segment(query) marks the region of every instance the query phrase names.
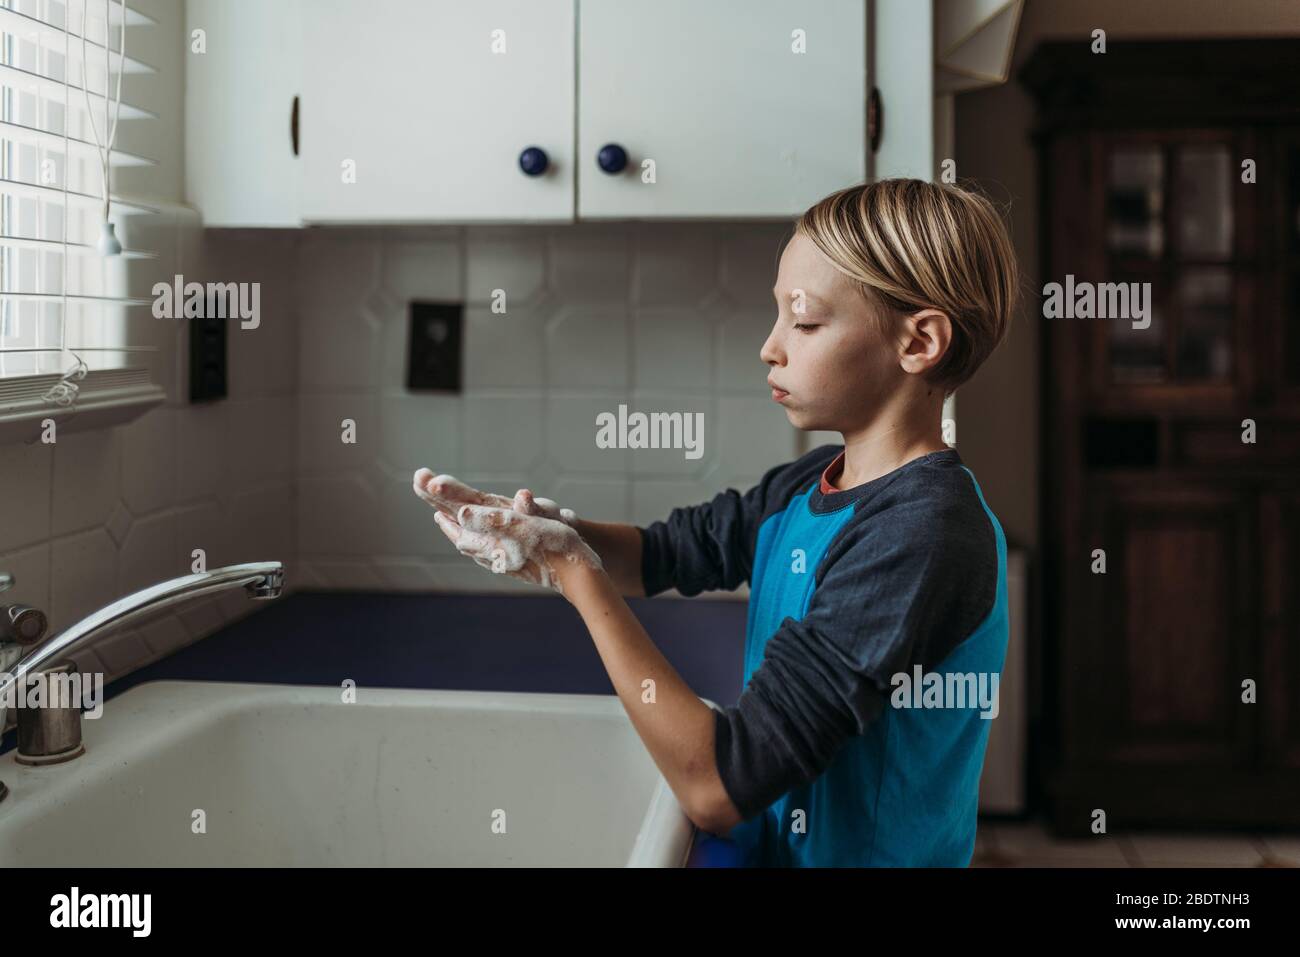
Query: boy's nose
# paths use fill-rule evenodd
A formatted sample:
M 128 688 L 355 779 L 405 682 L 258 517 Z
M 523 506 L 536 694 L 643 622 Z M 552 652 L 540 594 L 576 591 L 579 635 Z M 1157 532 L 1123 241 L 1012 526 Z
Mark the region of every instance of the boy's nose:
M 779 365 L 784 364 L 784 353 L 779 347 L 778 337 L 776 328 L 774 328 L 767 338 L 760 350 L 760 359 L 767 365 Z

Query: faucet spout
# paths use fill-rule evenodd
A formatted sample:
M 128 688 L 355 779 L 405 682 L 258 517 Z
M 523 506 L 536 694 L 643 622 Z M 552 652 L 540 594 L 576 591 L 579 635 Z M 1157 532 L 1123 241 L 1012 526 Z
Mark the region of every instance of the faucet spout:
M 176 578 L 153 585 L 105 606 L 56 636 L 32 648 L 9 666 L 4 666 L 8 642 L 0 641 L 0 716 L 4 715 L 5 704 L 14 685 L 27 673 L 35 672 L 103 633 L 169 606 L 206 594 L 242 586 L 253 600 L 265 600 L 279 597 L 283 586 L 283 563 L 271 561 L 233 565 Z

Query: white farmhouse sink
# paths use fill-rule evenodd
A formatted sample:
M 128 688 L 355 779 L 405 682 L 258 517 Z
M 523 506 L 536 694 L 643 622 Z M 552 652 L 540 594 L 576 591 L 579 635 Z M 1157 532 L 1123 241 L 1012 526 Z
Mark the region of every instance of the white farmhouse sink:
M 86 754 L 65 764 L 42 767 L 19 766 L 12 751 L 0 758 L 0 776 L 11 792 L 0 804 L 0 866 L 683 866 L 694 831 L 615 696 L 356 689 L 356 703 L 345 704 L 337 688 L 179 681 L 144 683 L 105 703 L 102 718 L 82 721 Z M 197 809 L 206 814 L 206 833 L 192 833 Z

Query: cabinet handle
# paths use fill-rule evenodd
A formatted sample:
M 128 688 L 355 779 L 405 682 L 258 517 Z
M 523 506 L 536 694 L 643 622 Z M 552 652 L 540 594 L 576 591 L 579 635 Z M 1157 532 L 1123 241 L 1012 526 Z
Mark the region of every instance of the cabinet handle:
M 299 155 L 299 96 L 295 95 L 293 98 L 291 112 L 291 138 L 292 152 L 295 157 Z
M 604 146 L 598 151 L 597 162 L 601 169 L 607 173 L 614 174 L 622 172 L 627 166 L 628 157 L 624 148 L 617 144 L 610 143 Z
M 869 147 L 873 154 L 878 151 L 882 135 L 884 118 L 883 113 L 883 105 L 879 89 L 874 86 L 868 98 L 867 111 L 867 132 Z
M 550 162 L 545 151 L 535 146 L 530 146 L 522 151 L 519 157 L 519 166 L 524 173 L 530 176 L 538 176 L 544 174 Z

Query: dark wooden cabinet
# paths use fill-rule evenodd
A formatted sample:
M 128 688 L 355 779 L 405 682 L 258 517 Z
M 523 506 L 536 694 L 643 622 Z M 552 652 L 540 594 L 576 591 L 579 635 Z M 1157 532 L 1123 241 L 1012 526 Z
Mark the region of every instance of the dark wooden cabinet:
M 1045 732 L 1039 760 L 1054 825 L 1064 834 L 1087 834 L 1095 808 L 1105 810 L 1110 832 L 1133 826 L 1300 827 L 1300 78 L 1300 40 L 1114 43 L 1105 55 L 1092 54 L 1087 43 L 1045 43 L 1026 64 L 1020 79 L 1036 95 L 1042 228 L 1042 400 Z M 1095 290 L 1094 317 L 1053 317 L 1047 283 Z M 1098 569 L 1094 549 L 1105 552 L 1105 573 Z M 1253 682 L 1255 702 L 1242 699 Z

